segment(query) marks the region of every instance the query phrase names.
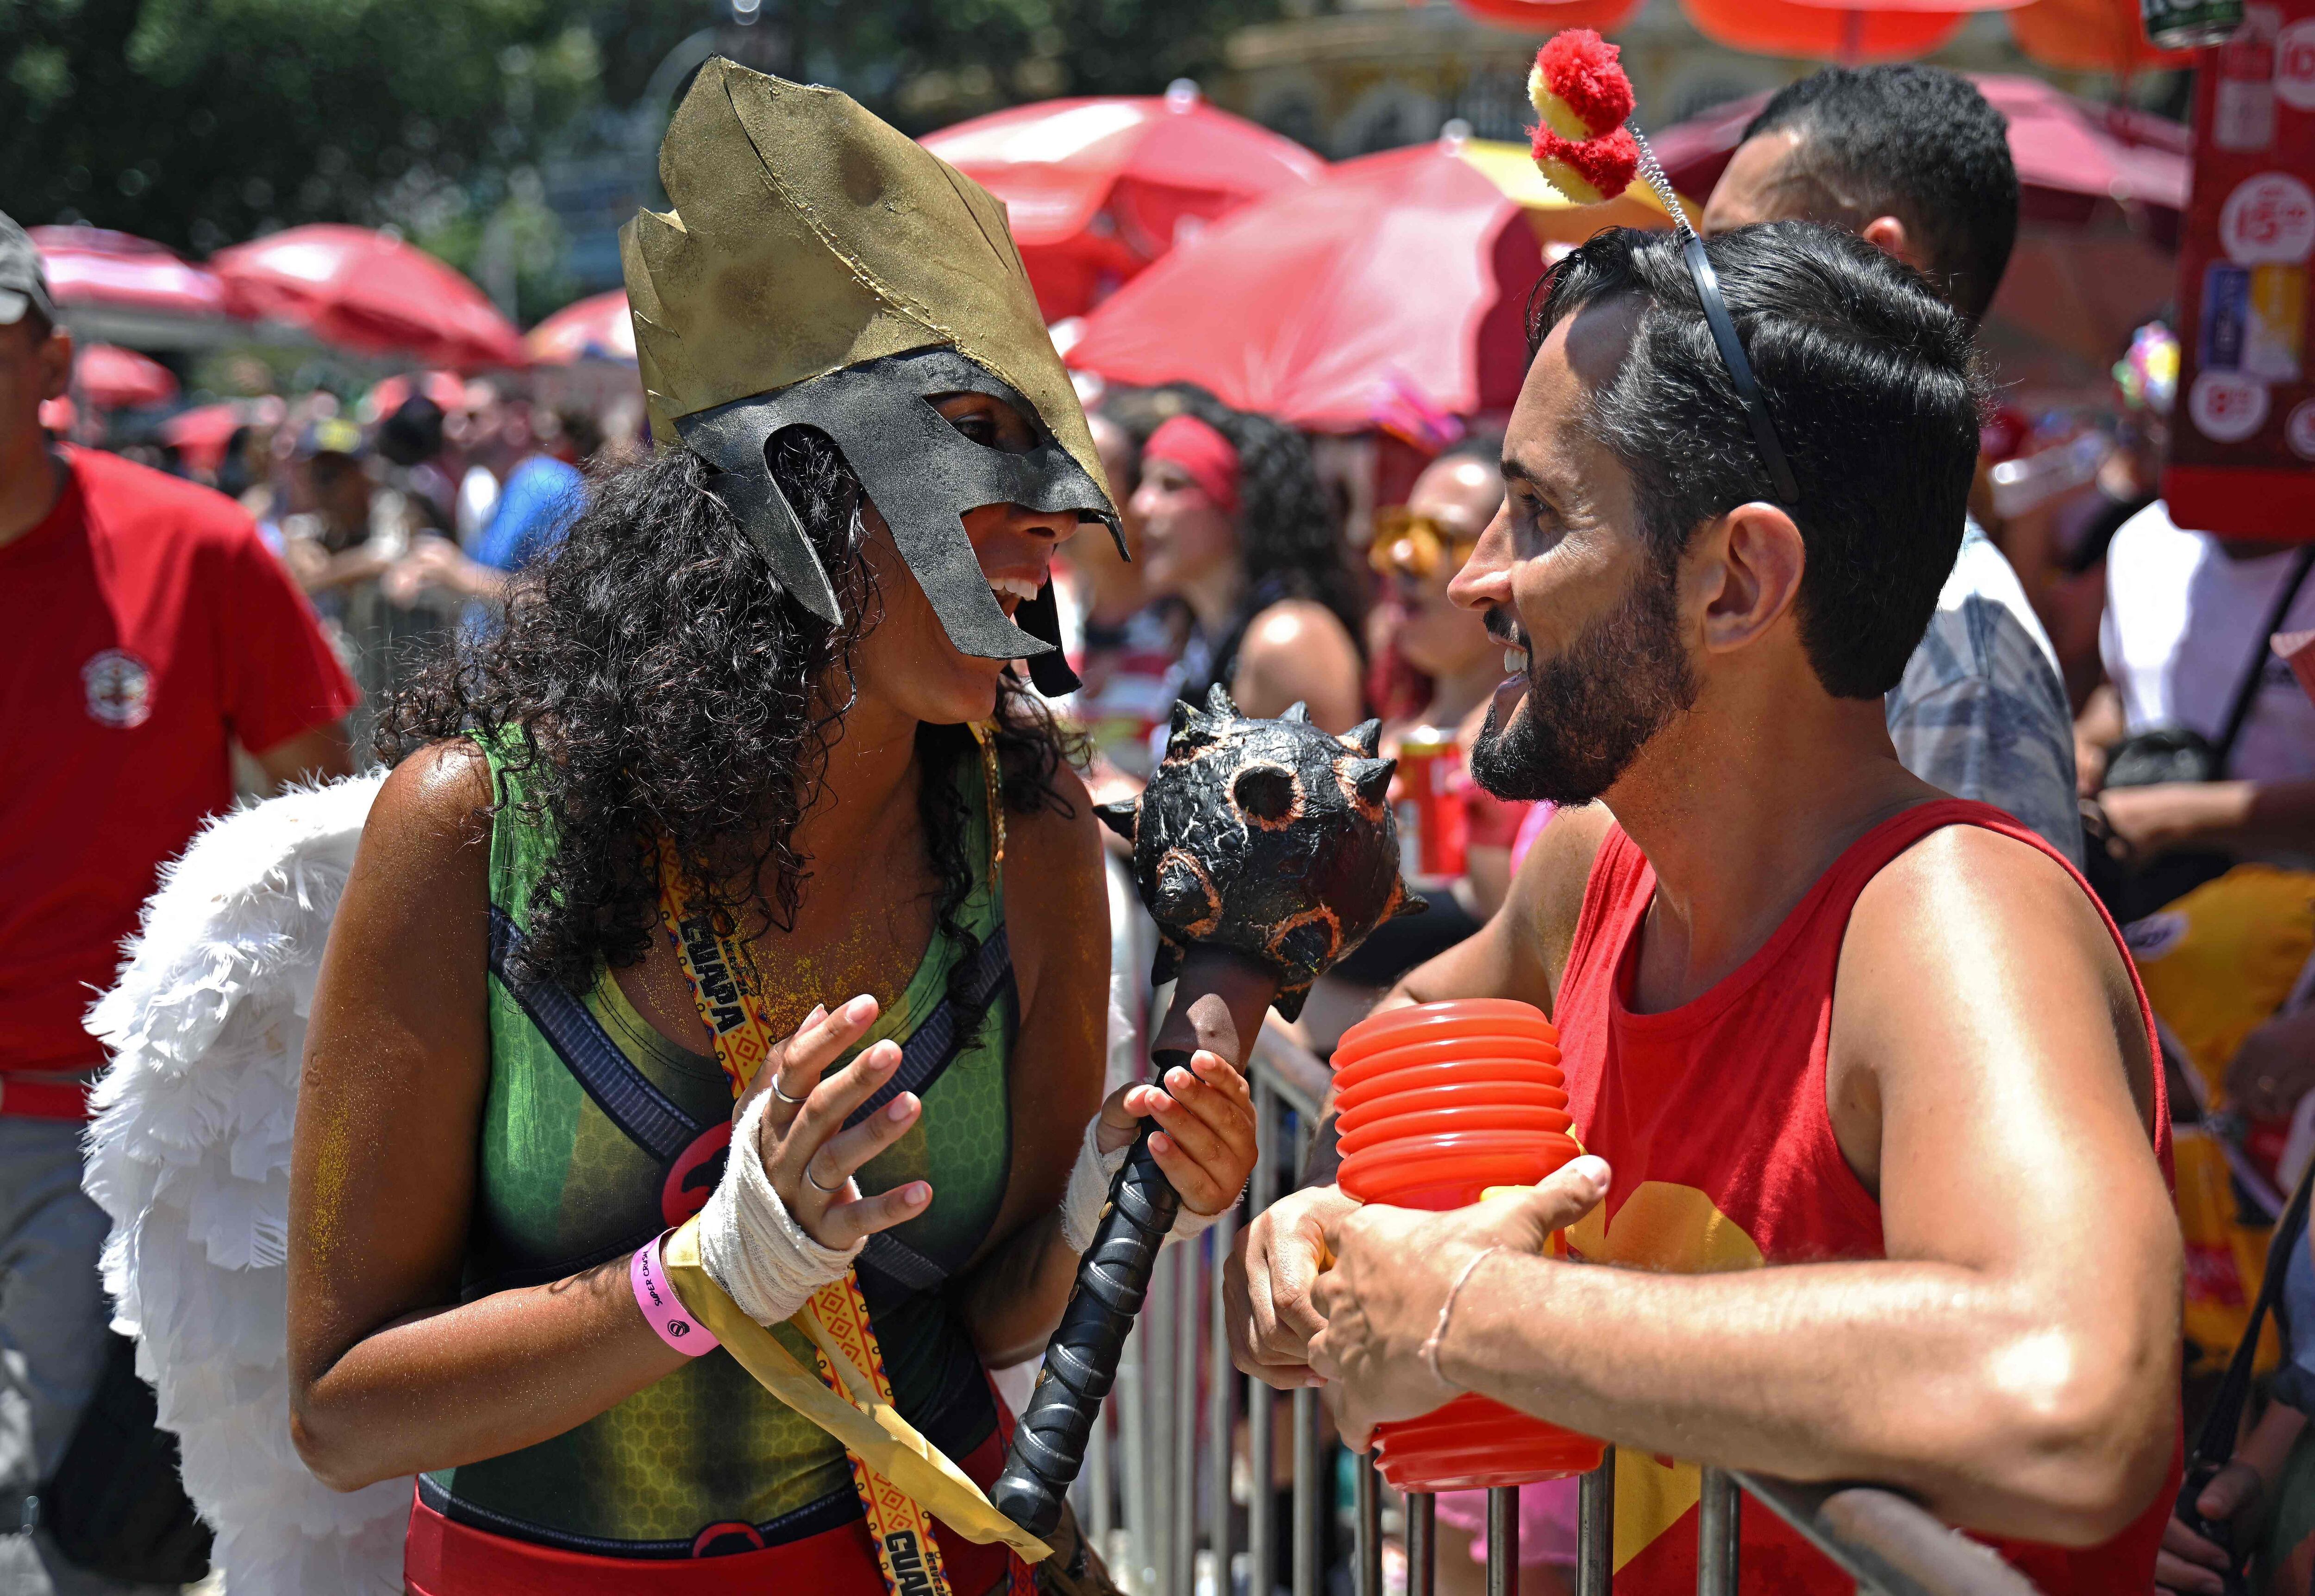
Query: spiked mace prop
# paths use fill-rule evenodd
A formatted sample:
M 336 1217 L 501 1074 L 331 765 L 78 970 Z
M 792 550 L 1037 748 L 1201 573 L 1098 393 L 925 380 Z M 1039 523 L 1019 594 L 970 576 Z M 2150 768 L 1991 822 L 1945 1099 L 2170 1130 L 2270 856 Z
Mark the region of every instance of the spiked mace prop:
M 1316 979 L 1388 918 L 1425 908 L 1401 882 L 1397 829 L 1386 794 L 1396 761 L 1378 757 L 1379 722 L 1369 721 L 1338 739 L 1310 724 L 1300 703 L 1275 721 L 1244 719 L 1219 685 L 1204 708 L 1175 705 L 1166 758 L 1138 801 L 1098 806 L 1101 820 L 1132 842 L 1135 883 L 1161 935 L 1152 980 L 1178 981 L 1174 1001 L 1151 1048 L 1158 1081 L 1202 1047 L 1244 1066 L 1267 1007 L 1295 1018 Z M 1146 1123 L 1112 1184 L 1110 1197 L 990 1498 L 1006 1517 L 1042 1538 L 1054 1530 L 1152 1274 L 1156 1255 L 1179 1210 L 1179 1197 L 1155 1162 Z

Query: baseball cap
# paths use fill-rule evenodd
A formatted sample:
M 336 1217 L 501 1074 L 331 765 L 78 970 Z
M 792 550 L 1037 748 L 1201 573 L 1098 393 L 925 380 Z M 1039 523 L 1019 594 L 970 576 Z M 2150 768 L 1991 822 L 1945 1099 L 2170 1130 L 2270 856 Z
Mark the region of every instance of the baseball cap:
M 59 320 L 44 276 L 39 253 L 26 231 L 5 214 L 0 212 L 0 324 L 13 324 L 22 320 L 28 309 L 36 309 L 52 324 Z
M 295 458 L 310 460 L 319 455 L 333 454 L 359 459 L 366 452 L 365 438 L 360 426 L 341 416 L 315 421 L 300 435 L 295 447 Z

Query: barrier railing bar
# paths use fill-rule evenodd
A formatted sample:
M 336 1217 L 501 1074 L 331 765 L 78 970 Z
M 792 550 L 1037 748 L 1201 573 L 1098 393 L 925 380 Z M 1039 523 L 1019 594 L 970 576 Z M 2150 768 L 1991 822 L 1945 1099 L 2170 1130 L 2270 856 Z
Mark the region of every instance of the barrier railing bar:
M 1297 1389 L 1292 1397 L 1293 1444 L 1291 1583 L 1292 1596 L 1317 1596 L 1323 1581 L 1321 1535 L 1323 1503 L 1319 1465 L 1320 1440 L 1318 1395 L 1313 1388 Z
M 1607 1447 L 1600 1466 L 1582 1477 L 1579 1485 L 1579 1526 L 1576 1596 L 1610 1596 L 1613 1565 L 1613 1530 L 1615 1520 L 1615 1448 Z
M 1875 1596 L 2035 1596 L 2036 1587 L 1992 1550 L 1963 1536 L 1905 1497 L 1878 1487 L 1854 1485 L 1807 1485 L 1740 1472 L 1734 1476 L 1744 1490 L 1786 1521 Z
M 1487 1552 L 1486 1585 L 1487 1596 L 1517 1596 L 1520 1545 L 1519 1492 L 1517 1487 L 1493 1487 L 1486 1494 Z
M 1436 1499 L 1431 1493 L 1416 1493 L 1406 1496 L 1406 1547 L 1408 1568 L 1407 1596 L 1435 1596 Z
M 1303 1124 L 1299 1134 L 1306 1137 L 1317 1121 L 1319 1111 L 1331 1085 L 1332 1073 L 1326 1065 L 1287 1036 L 1273 1019 L 1259 1033 L 1250 1056 L 1252 1070 L 1268 1077 L 1274 1092 L 1294 1111 Z M 1301 1166 L 1299 1156 L 1294 1167 Z
M 1742 1501 L 1735 1479 L 1725 1470 L 1707 1467 L 1701 1472 L 1699 1524 L 1699 1571 L 1697 1587 L 1699 1596 L 1737 1596 Z
M 1356 1526 L 1356 1596 L 1383 1596 L 1383 1543 L 1381 1516 L 1381 1483 L 1370 1453 L 1354 1457 L 1354 1502 Z
M 1172 1591 L 1179 1596 L 1195 1596 L 1197 1491 L 1201 1331 L 1206 1317 L 1200 1290 L 1202 1246 L 1198 1241 L 1175 1245 L 1177 1275 L 1175 1324 L 1175 1376 L 1173 1414 L 1176 1441 L 1174 1452 Z
M 1293 1400 L 1294 1440 L 1293 1517 L 1294 1521 L 1292 1596 L 1317 1596 L 1326 1581 L 1323 1556 L 1324 1516 L 1331 1506 L 1331 1479 L 1325 1477 L 1321 1404 L 1317 1390 L 1306 1388 L 1296 1392 Z M 1316 1104 L 1296 1108 L 1293 1157 L 1286 1168 L 1296 1173 L 1305 1167 L 1317 1118 Z M 1286 1063 L 1283 1055 L 1293 1045 L 1282 1037 L 1275 1051 L 1282 1056 L 1278 1068 L 1308 1073 L 1299 1065 Z M 1290 1101 L 1305 1093 L 1299 1087 L 1281 1091 Z M 1304 1060 L 1310 1055 L 1292 1048 Z M 1291 1180 L 1292 1175 L 1282 1171 L 1282 1179 Z
M 1147 1473 L 1150 1511 L 1137 1532 L 1141 1541 L 1149 1596 L 1175 1596 L 1173 1529 L 1174 1459 L 1178 1441 L 1174 1423 L 1173 1389 L 1175 1371 L 1174 1302 L 1179 1269 L 1178 1247 L 1163 1249 L 1152 1272 L 1150 1290 L 1140 1322 L 1148 1343 L 1144 1353 L 1146 1427 L 1153 1449 Z
M 1234 1209 L 1225 1213 L 1211 1230 L 1211 1271 L 1207 1410 L 1209 1479 L 1206 1513 L 1216 1578 L 1215 1596 L 1233 1596 L 1231 1479 L 1234 1450 L 1232 1398 L 1235 1375 L 1229 1352 L 1224 1298 L 1219 1283 L 1220 1272 L 1232 1254 L 1238 1218 Z
M 1138 1596 L 1154 1592 L 1155 1557 L 1147 1543 L 1155 1507 L 1150 1480 L 1156 1458 L 1148 1423 L 1149 1382 L 1145 1377 L 1152 1353 L 1146 1316 L 1130 1332 L 1121 1361 L 1120 1377 L 1112 1399 L 1119 1423 L 1121 1501 L 1124 1514 L 1123 1567 Z M 1101 1547 L 1105 1556 L 1114 1555 L 1113 1542 Z
M 1249 1596 L 1273 1596 L 1276 1589 L 1273 1499 L 1276 1390 L 1260 1379 L 1248 1379 L 1248 1522 Z M 1251 1198 L 1251 1211 L 1259 1212 L 1276 1198 L 1277 1148 L 1281 1130 L 1274 1070 L 1264 1063 L 1262 1044 L 1257 1039 L 1253 1072 L 1253 1089 L 1256 1120 L 1257 1148 Z

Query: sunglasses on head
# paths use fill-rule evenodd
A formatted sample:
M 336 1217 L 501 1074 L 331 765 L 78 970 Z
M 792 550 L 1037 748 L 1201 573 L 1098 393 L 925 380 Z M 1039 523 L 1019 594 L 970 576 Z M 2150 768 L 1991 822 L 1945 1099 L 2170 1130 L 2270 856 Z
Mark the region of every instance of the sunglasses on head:
M 1415 514 L 1403 505 L 1379 510 L 1375 515 L 1375 533 L 1370 547 L 1370 565 L 1379 575 L 1428 580 L 1444 570 L 1450 574 L 1467 562 L 1477 546 L 1477 537 L 1458 535 L 1429 517 Z

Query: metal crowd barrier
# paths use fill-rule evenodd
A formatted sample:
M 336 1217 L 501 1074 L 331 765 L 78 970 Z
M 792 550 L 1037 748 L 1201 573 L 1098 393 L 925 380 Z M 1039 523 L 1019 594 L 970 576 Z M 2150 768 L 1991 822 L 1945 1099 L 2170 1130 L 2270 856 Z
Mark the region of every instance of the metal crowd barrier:
M 1281 1393 L 1236 1374 L 1230 1361 L 1217 1270 L 1236 1242 L 1238 1217 L 1230 1214 L 1211 1228 L 1202 1244 L 1166 1248 L 1072 1500 L 1081 1522 L 1130 1596 L 1435 1596 L 1437 1536 L 1433 1498 L 1390 1492 L 1369 1462 L 1331 1441 L 1315 1390 L 1285 1396 L 1284 1439 L 1280 1438 Z M 1860 1596 L 2034 1596 L 2034 1586 L 1987 1548 L 1964 1538 L 1905 1497 L 1867 1485 L 1811 1486 L 1740 1472 L 1705 1469 L 1699 1517 L 1699 1596 L 1736 1596 L 1739 1524 L 1745 1511 L 1775 1512 L 1856 1582 Z M 1248 1211 L 1258 1211 L 1293 1187 L 1329 1081 L 1326 1066 L 1272 1029 L 1256 1043 L 1250 1073 L 1261 1139 Z M 1612 1596 L 1613 1450 L 1601 1468 L 1580 1480 L 1577 1596 Z M 1518 1493 L 1487 1493 L 1487 1596 L 1512 1596 L 1518 1587 Z M 1404 1548 L 1404 1579 L 1385 1583 L 1387 1545 Z M 1335 1481 L 1349 1474 L 1348 1512 L 1337 1511 Z M 1291 1463 L 1282 1489 L 1279 1463 Z

